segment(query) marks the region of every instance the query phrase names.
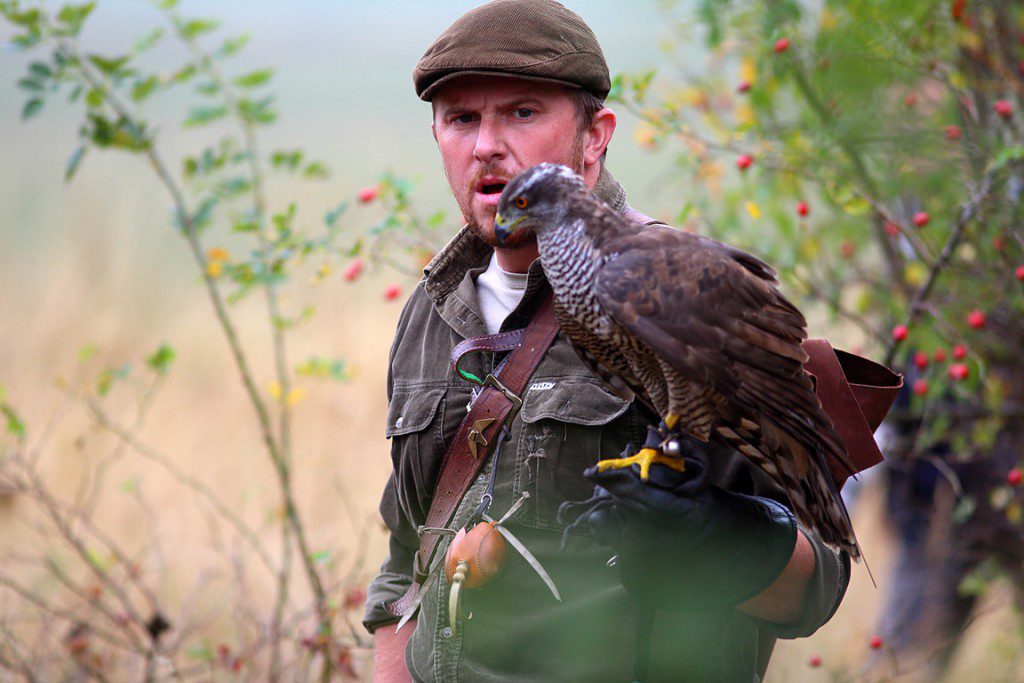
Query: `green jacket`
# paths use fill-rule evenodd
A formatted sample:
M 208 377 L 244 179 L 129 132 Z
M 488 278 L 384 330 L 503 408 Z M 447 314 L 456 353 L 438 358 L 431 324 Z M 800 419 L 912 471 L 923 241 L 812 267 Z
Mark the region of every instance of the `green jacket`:
M 563 527 L 555 520 L 560 503 L 590 497 L 593 487 L 580 473 L 599 459 L 619 454 L 628 443 L 643 443 L 646 425 L 658 420 L 642 406 L 611 395 L 580 361 L 563 336 L 559 335 L 527 386 L 523 407 L 512 427 L 511 440 L 501 448 L 491 514 L 499 518 L 525 491 L 531 495 L 508 526 L 544 565 L 562 594 L 558 603 L 526 562 L 511 548 L 504 571 L 492 583 L 463 593 L 467 615 L 454 635 L 448 627 L 447 600 L 449 585 L 441 578 L 426 592 L 406 656 L 413 677 L 426 681 L 586 680 L 628 681 L 633 676 L 637 607 L 607 563 L 612 551 L 582 536 L 560 551 Z M 466 413 L 472 386 L 451 372 L 448 359 L 452 347 L 464 338 L 487 334 L 476 299 L 475 279 L 486 267 L 491 251 L 464 227 L 433 260 L 402 312 L 389 358 L 387 435 L 392 441 L 393 468 L 379 508 L 390 535 L 390 553 L 369 588 L 364 624 L 369 631 L 396 622 L 380 605 L 401 596 L 411 581 L 412 556 L 419 544 L 416 530 L 426 517 L 443 453 Z M 849 558 L 826 547 L 814 534 L 805 531 L 814 549 L 817 563 L 804 614 L 798 624 L 780 626 L 760 621 L 734 609 L 698 614 L 657 613 L 649 650 L 651 680 L 757 681 L 759 649 L 770 648 L 774 637 L 792 638 L 810 635 L 834 614 L 849 582 Z M 723 448 L 711 481 L 730 490 L 777 499 L 788 505 L 785 494 L 741 454 Z M 525 326 L 548 288 L 539 261 L 532 264 L 523 301 L 504 323 L 503 330 Z M 465 498 L 451 527 L 459 529 L 479 502 L 493 465 L 492 459 Z M 608 172 L 602 172 L 596 191 L 613 209 L 625 208 L 625 193 Z M 483 377 L 497 362 L 479 353 L 465 369 Z M 436 557 L 442 557 L 447 542 L 442 542 Z

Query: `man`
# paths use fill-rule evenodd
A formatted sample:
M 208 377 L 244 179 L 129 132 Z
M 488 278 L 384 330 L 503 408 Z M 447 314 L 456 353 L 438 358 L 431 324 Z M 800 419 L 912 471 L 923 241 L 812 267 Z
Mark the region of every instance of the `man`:
M 499 517 L 528 495 L 507 525 L 543 566 L 561 592 L 561 602 L 554 599 L 529 563 L 512 550 L 498 579 L 465 593 L 465 614 L 456 630 L 449 627 L 448 583 L 443 576 L 426 591 L 414 620 L 396 632 L 397 617 L 384 607 L 408 589 L 419 535 L 432 499 L 442 456 L 467 412 L 472 386 L 449 370 L 449 351 L 462 339 L 525 327 L 548 292 L 532 235 L 499 247 L 492 223 L 501 189 L 521 170 L 546 160 L 569 165 L 612 209 L 627 210 L 624 191 L 604 167 L 605 152 L 616 128 L 616 116 L 602 103 L 609 90 L 608 69 L 595 36 L 581 18 L 551 0 L 495 0 L 464 15 L 433 43 L 414 70 L 417 95 L 432 104 L 432 129 L 451 188 L 467 224 L 432 261 L 401 315 L 390 357 L 388 425 L 394 468 L 381 501 L 381 513 L 390 532 L 390 554 L 369 589 L 364 625 L 374 634 L 376 680 L 630 680 L 641 657 L 652 680 L 759 680 L 775 637 L 809 636 L 835 612 L 849 579 L 849 559 L 800 529 L 762 590 L 738 604 L 698 612 L 658 611 L 646 629 L 644 611 L 607 561 L 615 553 L 575 526 L 564 550 L 558 511 L 563 502 L 585 500 L 595 488 L 581 473 L 599 459 L 644 441 L 646 425 L 657 419 L 636 402 L 630 403 L 606 391 L 559 334 L 527 385 L 523 406 L 495 464 L 493 455 L 455 513 L 451 529 L 464 525 L 489 486 L 493 486 L 492 516 Z M 785 501 L 784 495 L 738 453 L 714 453 L 712 479 L 722 488 Z M 483 378 L 500 359 L 476 357 L 468 369 Z

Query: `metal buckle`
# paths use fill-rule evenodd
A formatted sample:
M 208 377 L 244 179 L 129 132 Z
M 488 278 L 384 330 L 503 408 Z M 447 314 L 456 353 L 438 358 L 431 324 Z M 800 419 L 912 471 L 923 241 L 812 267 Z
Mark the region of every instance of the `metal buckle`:
M 506 418 L 505 424 L 510 424 L 515 419 L 523 404 L 522 399 L 507 388 L 492 374 L 488 374 L 482 384 L 485 387 L 490 386 L 500 391 L 514 406 Z

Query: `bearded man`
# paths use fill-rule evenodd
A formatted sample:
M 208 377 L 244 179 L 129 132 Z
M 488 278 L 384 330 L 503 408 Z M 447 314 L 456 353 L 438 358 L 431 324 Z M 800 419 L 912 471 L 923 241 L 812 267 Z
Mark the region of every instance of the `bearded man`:
M 392 440 L 393 469 L 379 508 L 390 535 L 390 553 L 369 588 L 364 625 L 375 637 L 375 680 L 631 680 L 643 660 L 643 675 L 650 680 L 753 681 L 762 677 L 775 639 L 808 636 L 834 614 L 849 581 L 849 558 L 798 526 L 785 508 L 786 495 L 738 452 L 717 452 L 707 459 L 711 482 L 718 488 L 761 501 L 770 514 L 746 512 L 759 556 L 752 562 L 716 545 L 715 530 L 732 507 L 712 504 L 682 521 L 684 535 L 712 537 L 699 550 L 700 572 L 685 558 L 667 569 L 693 590 L 652 595 L 624 582 L 608 558 L 630 552 L 584 525 L 566 529 L 557 514 L 563 503 L 585 499 L 595 490 L 583 469 L 645 440 L 645 426 L 658 420 L 641 405 L 612 394 L 589 372 L 560 333 L 532 375 L 497 462 L 492 451 L 448 523 L 451 530 L 461 529 L 485 497 L 495 519 L 515 508 L 505 523 L 559 588 L 557 601 L 526 557 L 510 550 L 501 573 L 487 585 L 466 591 L 462 616 L 449 614 L 450 578 L 442 574 L 423 588 L 410 621 L 396 632 L 396 624 L 411 608 L 399 600 L 427 567 L 414 568 L 421 533 L 441 533 L 424 527 L 436 489 L 442 459 L 466 415 L 475 387 L 450 369 L 449 353 L 462 340 L 526 327 L 549 293 L 534 238 L 528 231 L 499 246 L 492 225 L 501 189 L 520 171 L 544 161 L 569 165 L 612 208 L 637 217 L 604 162 L 617 117 L 603 102 L 610 89 L 609 71 L 595 35 L 579 16 L 552 0 L 495 0 L 463 15 L 429 47 L 413 71 L 416 94 L 432 105 L 432 131 L 465 225 L 429 264 L 401 314 L 389 359 L 387 436 Z M 467 362 L 467 370 L 479 378 L 494 372 L 502 354 L 481 354 Z M 432 561 L 443 562 L 446 535 Z M 631 538 L 647 537 L 645 528 L 630 528 Z

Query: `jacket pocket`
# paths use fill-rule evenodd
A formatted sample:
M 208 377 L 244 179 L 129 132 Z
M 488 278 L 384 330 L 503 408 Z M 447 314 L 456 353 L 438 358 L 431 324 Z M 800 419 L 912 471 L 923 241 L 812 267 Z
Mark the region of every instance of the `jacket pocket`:
M 428 510 L 438 466 L 431 455 L 443 447 L 443 420 L 440 416 L 445 412 L 445 386 L 395 385 L 389 405 L 385 434 L 391 441 L 391 453 L 396 481 L 399 504 L 410 518 L 418 523 L 422 523 Z M 443 449 L 436 459 L 439 463 Z
M 520 416 L 523 423 L 517 451 L 516 480 L 517 490 L 530 492 L 532 502 L 517 513 L 517 521 L 533 527 L 560 530 L 564 527 L 557 523 L 557 511 L 563 501 L 588 499 L 593 491 L 593 484 L 583 477 L 583 470 L 595 464 L 599 459 L 617 456 L 630 441 L 636 444 L 639 432 L 636 413 L 629 402 L 606 391 L 595 378 L 564 378 L 534 379 L 527 390 Z

